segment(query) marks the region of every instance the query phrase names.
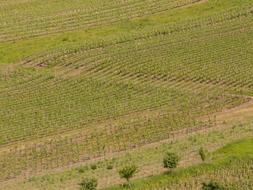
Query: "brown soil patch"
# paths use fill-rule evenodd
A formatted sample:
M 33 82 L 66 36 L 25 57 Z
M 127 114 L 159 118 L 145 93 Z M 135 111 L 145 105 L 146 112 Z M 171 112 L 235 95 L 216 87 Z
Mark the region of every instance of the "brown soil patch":
M 235 122 L 246 122 L 252 119 L 253 119 L 253 99 L 250 100 L 250 101 L 240 105 L 236 107 L 231 109 L 225 110 L 223 112 L 216 114 L 216 118 L 218 122 L 232 123 Z

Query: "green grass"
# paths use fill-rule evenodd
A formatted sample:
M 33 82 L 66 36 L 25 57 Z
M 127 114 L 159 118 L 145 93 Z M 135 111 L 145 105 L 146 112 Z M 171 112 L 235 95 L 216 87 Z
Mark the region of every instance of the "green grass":
M 147 176 L 141 173 L 146 171 L 143 167 L 155 168 L 154 174 L 159 174 L 162 167 L 162 159 L 165 152 L 169 150 L 175 152 L 180 155 L 182 161 L 187 160 L 190 154 L 191 159 L 199 159 L 198 150 L 201 145 L 210 151 L 231 142 L 237 141 L 242 137 L 247 137 L 251 135 L 251 128 L 247 125 L 238 125 L 233 128 L 215 131 L 204 134 L 194 134 L 188 137 L 179 140 L 175 140 L 169 143 L 163 143 L 141 149 L 137 149 L 128 153 L 104 160 L 92 162 L 91 164 L 83 164 L 72 169 L 67 169 L 63 171 L 53 171 L 47 174 L 32 177 L 22 182 L 14 182 L 11 184 L 3 186 L 6 190 L 13 189 L 43 189 L 52 190 L 61 188 L 64 189 L 78 189 L 78 183 L 85 177 L 93 176 L 97 178 L 100 185 L 105 180 L 119 179 L 118 171 L 121 166 L 127 163 L 134 163 L 141 170 L 137 174 L 138 178 Z M 108 171 L 107 167 L 109 165 L 113 165 L 113 169 Z M 96 165 L 97 169 L 92 171 L 91 165 Z M 193 165 L 190 163 L 183 168 Z M 139 185 L 143 180 L 135 183 Z M 184 171 L 184 169 L 179 169 L 180 171 Z M 212 158 L 208 157 L 209 161 Z M 216 155 L 221 155 L 219 154 L 213 153 Z M 160 178 L 158 176 L 153 178 Z M 215 158 L 211 160 L 217 160 Z M 146 182 L 148 179 L 144 179 Z M 147 172 L 152 172 L 152 170 Z
M 245 139 L 247 140 L 236 141 L 238 142 L 231 143 L 218 150 L 213 153 L 212 158 L 214 160 L 222 160 L 222 159 L 226 160 L 230 158 L 231 157 L 235 157 L 239 158 L 248 157 L 246 156 L 252 157 L 253 155 L 253 139 Z
M 104 40 L 113 40 L 137 33 L 135 32 L 141 33 L 158 26 L 165 25 L 171 25 L 177 23 L 184 22 L 188 20 L 201 18 L 205 17 L 234 8 L 243 7 L 253 3 L 249 0 L 243 2 L 236 0 L 231 1 L 227 0 L 219 1 L 210 0 L 199 4 L 193 5 L 189 7 L 162 13 L 158 15 L 137 19 L 124 21 L 118 24 L 107 26 L 102 26 L 98 28 L 94 29 L 78 30 L 72 32 L 68 32 L 51 35 L 48 35 L 43 37 L 27 39 L 28 40 L 20 40 L 13 42 L 4 42 L 0 44 L 0 64 L 7 64 L 14 63 L 28 56 L 46 51 L 49 49 L 53 49 L 62 47 L 66 47 L 82 43 L 89 42 L 93 42 Z
M 193 180 L 190 178 L 200 178 L 201 175 L 205 175 L 219 169 L 221 170 L 224 168 L 229 168 L 238 164 L 249 163 L 250 164 L 253 158 L 253 139 L 244 139 L 229 144 L 223 147 L 212 153 L 212 159 L 206 163 L 201 164 L 184 169 L 179 169 L 171 173 L 167 173 L 143 179 L 137 180 L 132 182 L 131 189 L 152 189 L 156 188 L 160 189 L 165 188 L 173 188 L 173 184 L 183 183 L 188 180 Z M 111 190 L 120 189 L 126 189 L 121 186 L 107 188 Z
M 0 2 L 0 150 L 0 182 L 19 177 L 25 174 L 29 177 L 57 169 L 65 168 L 109 155 L 123 153 L 165 140 L 169 140 L 182 136 L 186 138 L 196 131 L 209 130 L 213 126 L 231 127 L 243 113 L 232 111 L 235 115 L 231 122 L 216 120 L 215 114 L 220 115 L 223 110 L 234 108 L 250 101 L 250 97 L 243 96 L 253 94 L 253 49 L 252 42 L 253 38 L 252 1 L 226 0 L 210 0 L 197 3 L 196 0 L 132 0 L 120 1 L 110 0 L 104 1 L 58 0 L 41 2 L 37 0 L 30 1 L 22 0 L 15 2 L 11 0 Z M 151 154 L 150 159 L 146 156 L 147 168 L 153 167 L 149 160 L 158 163 L 164 146 L 153 155 L 154 148 L 142 155 Z M 197 147 L 193 141 L 185 142 L 177 146 L 185 150 Z M 221 135 L 218 140 L 229 142 L 230 138 Z M 51 183 L 50 176 L 44 180 Z M 228 148 L 228 152 L 233 152 L 234 148 Z M 135 155 L 136 160 L 141 160 Z

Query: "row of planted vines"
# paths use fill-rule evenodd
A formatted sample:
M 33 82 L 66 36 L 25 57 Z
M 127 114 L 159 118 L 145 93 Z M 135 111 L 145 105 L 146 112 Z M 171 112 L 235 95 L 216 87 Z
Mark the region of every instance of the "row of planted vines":
M 248 101 L 253 92 L 253 36 L 252 19 L 253 13 L 251 7 L 246 7 L 228 10 L 212 16 L 189 20 L 175 24 L 144 29 L 140 32 L 112 39 L 89 43 L 80 42 L 27 57 L 14 65 L 12 69 L 0 70 L 0 181 L 67 166 L 115 153 L 129 150 L 166 139 L 173 139 L 180 135 L 184 135 L 201 130 L 206 130 L 216 125 L 214 113 L 236 106 Z M 59 0 L 54 1 L 50 8 L 39 9 L 41 4 L 28 1 L 24 1 L 17 5 L 10 2 L 0 2 L 0 42 L 4 42 L 82 29 L 90 29 L 121 22 L 125 20 L 154 15 L 168 10 L 177 9 L 197 3 L 197 0 L 164 1 L 146 0 L 108 1 L 96 6 L 100 0 L 91 2 L 87 1 L 86 6 L 78 8 L 78 4 L 68 1 L 62 6 L 58 8 Z M 14 17 L 9 10 L 18 10 L 24 9 L 23 13 Z M 203 116 L 208 116 L 208 121 L 201 120 Z M 69 7 L 67 11 L 61 10 L 64 6 Z M 193 182 L 187 185 L 195 186 Z

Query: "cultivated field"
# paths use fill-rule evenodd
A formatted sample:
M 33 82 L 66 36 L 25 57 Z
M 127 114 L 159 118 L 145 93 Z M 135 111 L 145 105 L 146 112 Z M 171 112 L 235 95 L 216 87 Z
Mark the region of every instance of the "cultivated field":
M 136 189 L 201 189 L 202 181 L 212 179 L 219 180 L 221 184 L 238 189 L 253 189 L 252 168 L 252 151 L 253 125 L 253 0 L 67 0 L 0 0 L 0 183 L 0 189 L 7 190 L 51 189 L 79 189 L 79 184 L 83 178 L 94 176 L 98 181 L 98 188 L 121 189 L 123 180 L 118 177 L 118 170 L 126 164 L 134 164 L 138 166 L 137 181 L 133 183 Z M 180 155 L 179 172 L 169 176 L 163 175 L 162 158 L 167 149 Z M 198 153 L 200 147 L 205 147 L 210 153 L 210 166 L 202 166 Z M 219 160 L 221 154 L 226 154 L 227 159 Z M 144 178 L 152 175 L 160 175 L 149 179 Z M 149 185 L 145 186 L 145 180 L 149 181 Z M 242 151 L 238 154 L 237 147 Z M 220 148 L 232 142 L 233 144 Z M 230 162 L 230 156 L 235 158 Z

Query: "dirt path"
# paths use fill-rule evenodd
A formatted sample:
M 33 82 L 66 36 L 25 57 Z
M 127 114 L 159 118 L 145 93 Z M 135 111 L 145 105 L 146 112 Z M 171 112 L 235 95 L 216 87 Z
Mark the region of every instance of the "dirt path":
M 206 3 L 209 1 L 207 0 L 199 0 L 195 2 L 194 3 L 185 5 L 179 8 L 186 8 L 191 7 L 195 5 Z
M 134 148 L 130 150 L 119 152 L 111 153 L 104 156 L 84 162 L 80 162 L 72 165 L 68 165 L 68 166 L 46 171 L 36 174 L 36 176 L 47 174 L 51 174 L 60 172 L 86 164 L 90 164 L 102 160 L 116 158 L 123 156 L 127 153 L 131 153 L 137 150 L 150 148 L 159 146 L 160 145 L 168 143 L 188 137 L 189 135 L 198 134 L 204 134 L 208 133 L 212 131 L 221 130 L 227 129 L 232 127 L 239 122 L 245 122 L 253 120 L 253 98 L 247 102 L 236 107 L 231 109 L 227 109 L 215 114 L 217 123 L 217 125 L 211 127 L 195 129 L 184 129 L 176 133 L 173 138 L 171 138 L 152 143 L 144 145 L 140 147 Z M 15 182 L 25 180 L 24 176 L 21 176 L 2 183 L 3 184 Z M 150 172 L 146 172 L 146 176 L 151 175 L 154 171 L 155 173 L 164 172 L 160 168 L 159 171 L 155 170 L 150 173 Z M 156 112 L 148 112 L 143 115 L 155 114 Z M 106 185 L 104 186 L 108 185 L 108 181 L 101 181 Z M 189 165 L 189 161 L 185 160 L 185 165 Z M 197 160 L 190 158 L 195 164 Z M 148 171 L 150 171 L 149 166 L 146 166 Z M 138 114 L 137 115 L 139 118 Z
M 207 133 L 212 131 L 225 129 L 230 128 L 231 128 L 236 124 L 239 122 L 243 122 L 246 123 L 249 121 L 253 120 L 253 97 L 251 100 L 234 108 L 230 109 L 227 109 L 219 113 L 215 114 L 217 122 L 217 125 L 212 127 L 203 128 L 195 129 L 183 129 L 176 133 L 173 138 L 171 138 L 152 143 L 141 146 L 127 151 L 129 153 L 141 148 L 142 149 L 148 148 L 171 142 L 173 141 L 182 139 L 190 135 L 194 134 L 198 134 Z M 96 162 L 100 160 L 109 159 L 117 157 L 124 155 L 126 151 L 121 151 L 123 152 L 119 152 L 108 154 L 105 156 L 90 160 L 84 163 L 91 163 Z M 53 170 L 56 171 L 62 171 L 68 168 L 71 166 L 67 166 L 65 167 L 60 168 Z M 82 161 L 81 163 L 73 164 L 71 167 L 76 167 L 80 166 L 84 164 Z
M 236 107 L 231 109 L 225 110 L 223 112 L 216 114 L 216 117 L 217 121 L 222 122 L 243 122 L 248 121 L 252 119 L 253 119 L 253 98 L 250 98 L 252 99 L 248 102 L 240 105 Z

